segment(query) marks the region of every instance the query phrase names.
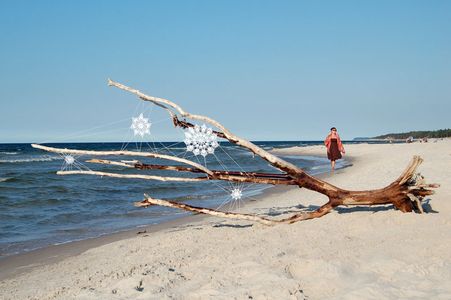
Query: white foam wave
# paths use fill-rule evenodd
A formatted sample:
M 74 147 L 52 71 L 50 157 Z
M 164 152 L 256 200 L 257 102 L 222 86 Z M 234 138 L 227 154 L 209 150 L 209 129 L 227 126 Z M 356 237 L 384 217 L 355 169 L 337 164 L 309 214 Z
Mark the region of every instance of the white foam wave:
M 62 158 L 57 157 L 43 156 L 39 156 L 41 157 L 28 158 L 18 159 L 4 160 L 0 160 L 0 163 L 20 163 L 39 162 L 45 162 L 57 160 L 62 159 Z
M 3 177 L 5 178 L 1 177 L 0 178 L 0 182 L 4 182 L 9 180 L 13 178 L 11 177 Z
M 15 155 L 19 153 L 17 152 L 0 152 L 0 154 L 9 155 Z

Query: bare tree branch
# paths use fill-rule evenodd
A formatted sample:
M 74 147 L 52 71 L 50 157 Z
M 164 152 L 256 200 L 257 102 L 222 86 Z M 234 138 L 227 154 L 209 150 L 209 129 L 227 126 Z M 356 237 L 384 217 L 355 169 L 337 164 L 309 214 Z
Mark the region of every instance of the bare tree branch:
M 155 164 L 145 164 L 138 161 L 131 163 L 119 162 L 108 160 L 91 159 L 85 162 L 93 163 L 113 165 L 124 166 L 124 167 L 133 168 L 144 170 L 165 170 L 185 172 L 204 173 L 203 171 L 199 169 L 180 166 L 163 165 Z M 215 176 L 224 175 L 240 176 L 244 177 L 265 178 L 275 178 L 279 179 L 292 180 L 291 177 L 285 174 L 271 173 L 248 172 L 236 171 L 232 171 L 210 170 Z
M 139 152 L 123 150 L 117 151 L 98 151 L 86 150 L 64 149 L 35 144 L 30 145 L 34 148 L 44 150 L 50 152 L 62 154 L 90 155 L 95 156 L 138 156 L 145 157 L 158 158 L 175 161 L 190 165 L 198 169 L 202 170 L 205 174 L 213 175 L 209 169 L 199 164 L 186 159 L 168 155 L 154 153 L 152 152 Z
M 166 181 L 192 182 L 203 181 L 210 179 L 207 177 L 187 178 L 181 177 L 167 177 L 151 175 L 135 174 L 121 174 L 106 172 L 95 171 L 75 170 L 70 171 L 58 171 L 56 175 L 94 175 L 101 176 L 118 178 L 139 179 Z
M 176 202 L 152 198 L 145 193 L 145 200 L 139 202 L 135 202 L 135 206 L 140 207 L 148 207 L 152 205 L 156 205 L 180 209 L 188 211 L 210 215 L 223 218 L 245 220 L 257 222 L 266 225 L 289 224 L 303 220 L 306 220 L 320 217 L 331 211 L 332 207 L 328 204 L 323 206 L 316 211 L 299 213 L 290 217 L 282 219 L 271 219 L 250 214 L 244 214 L 228 212 L 224 212 L 208 208 L 198 207 Z
M 421 201 L 426 196 L 431 195 L 435 192 L 430 188 L 436 188 L 440 185 L 426 183 L 423 176 L 415 173 L 422 160 L 418 155 L 414 157 L 404 172 L 394 181 L 389 185 L 380 189 L 360 191 L 351 191 L 339 188 L 315 177 L 309 175 L 298 167 L 268 152 L 254 144 L 233 134 L 217 121 L 208 117 L 189 113 L 170 100 L 146 95 L 137 90 L 116 82 L 109 80 L 110 85 L 134 94 L 143 100 L 149 101 L 166 110 L 176 126 L 183 128 L 193 127 L 193 124 L 185 120 L 180 120 L 178 116 L 208 123 L 220 130 L 214 132 L 217 136 L 226 139 L 232 143 L 249 150 L 267 161 L 273 166 L 287 174 L 278 174 L 211 170 L 195 162 L 173 156 L 147 152 L 119 151 L 92 151 L 69 149 L 62 149 L 33 144 L 32 147 L 51 152 L 63 154 L 74 154 L 98 156 L 135 156 L 165 159 L 182 163 L 191 167 L 150 164 L 145 164 L 138 161 L 115 161 L 96 159 L 92 159 L 87 162 L 105 164 L 145 170 L 165 170 L 196 173 L 204 173 L 205 177 L 190 178 L 182 177 L 170 177 L 151 175 L 129 174 L 122 174 L 92 171 L 60 171 L 56 174 L 65 175 L 76 174 L 106 176 L 121 178 L 131 178 L 167 181 L 196 181 L 217 180 L 258 183 L 278 185 L 295 185 L 312 190 L 327 196 L 330 200 L 315 211 L 299 213 L 284 219 L 275 220 L 253 215 L 222 212 L 216 210 L 191 206 L 166 200 L 154 199 L 146 195 L 146 199 L 135 204 L 140 206 L 160 205 L 222 217 L 253 221 L 268 225 L 297 222 L 323 216 L 336 207 L 342 205 L 378 205 L 391 204 L 402 212 L 416 211 L 422 213 Z
M 287 173 L 296 177 L 300 174 L 310 177 L 302 169 L 268 152 L 252 143 L 233 134 L 217 121 L 208 117 L 189 113 L 183 110 L 180 106 L 169 100 L 161 98 L 146 95 L 138 90 L 129 87 L 117 82 L 115 82 L 110 79 L 108 81 L 108 85 L 127 91 L 136 95 L 143 100 L 168 106 L 176 110 L 182 117 L 209 123 L 222 131 L 223 136 L 231 142 L 247 149 L 266 160 L 274 166 Z M 174 114 L 170 115 L 173 119 Z M 327 183 L 323 182 L 326 187 Z
M 254 173 L 256 172 L 249 173 L 230 171 L 222 171 L 212 170 L 213 176 L 208 176 L 207 179 L 214 180 L 219 180 L 237 182 L 242 182 L 262 184 L 281 185 L 297 185 L 297 182 L 286 175 L 280 174 Z M 184 172 L 203 173 L 202 170 L 180 166 L 153 165 L 138 163 L 131 164 L 129 163 L 119 162 L 107 160 L 91 159 L 86 162 L 111 165 L 124 166 L 122 167 L 141 169 L 166 170 Z M 114 176 L 103 174 L 100 176 L 107 176 L 121 178 L 118 174 Z M 157 178 L 146 178 L 142 177 L 141 179 L 161 180 Z M 66 175 L 66 173 L 57 173 L 62 175 Z M 179 180 L 183 182 L 187 180 Z M 81 172 L 76 174 L 82 174 Z M 97 174 L 89 173 L 95 175 Z

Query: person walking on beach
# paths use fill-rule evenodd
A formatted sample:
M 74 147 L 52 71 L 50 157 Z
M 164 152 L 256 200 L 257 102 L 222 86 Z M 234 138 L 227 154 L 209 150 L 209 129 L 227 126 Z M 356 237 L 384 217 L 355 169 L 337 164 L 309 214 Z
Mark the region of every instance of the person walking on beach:
M 327 149 L 327 156 L 328 158 L 331 162 L 331 168 L 333 172 L 335 168 L 335 161 L 342 158 L 342 154 L 345 154 L 345 150 L 343 146 L 340 138 L 335 127 L 330 128 L 330 132 L 326 138 L 324 142 L 325 145 Z

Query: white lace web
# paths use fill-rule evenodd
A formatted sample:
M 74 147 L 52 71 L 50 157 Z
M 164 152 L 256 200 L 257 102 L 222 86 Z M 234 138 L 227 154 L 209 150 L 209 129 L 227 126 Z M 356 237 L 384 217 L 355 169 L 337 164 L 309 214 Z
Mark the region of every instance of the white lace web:
M 61 171 L 66 171 L 79 170 L 90 171 L 92 170 L 80 161 L 77 159 L 82 156 L 70 154 L 58 154 L 61 158 L 62 160 Z
M 247 173 L 229 152 L 239 153 L 240 151 L 247 152 L 246 150 L 234 145 L 222 144 L 214 133 L 213 129 L 204 124 L 195 124 L 194 128 L 183 129 L 176 127 L 182 141 L 170 143 L 160 141 L 158 134 L 158 129 L 165 126 L 173 128 L 172 121 L 164 110 L 159 114 L 154 112 L 154 105 L 147 102 L 139 101 L 133 113 L 122 119 L 82 130 L 55 140 L 48 140 L 40 143 L 65 142 L 72 142 L 84 138 L 101 138 L 108 134 L 121 135 L 125 136 L 119 150 L 146 151 L 170 155 L 191 160 L 207 167 L 214 164 L 219 171 L 238 171 Z M 255 199 L 253 197 L 260 188 L 255 188 L 257 184 L 253 183 L 237 183 L 228 181 L 210 180 L 210 184 L 217 189 L 216 197 L 224 199 L 215 209 L 239 210 L 243 207 L 246 200 Z M 62 160 L 61 171 L 82 170 L 92 170 L 82 162 L 82 156 L 67 154 L 58 154 Z M 183 176 L 182 172 L 177 172 L 177 176 Z M 202 183 L 193 183 L 201 186 Z M 140 156 L 140 160 L 146 161 Z

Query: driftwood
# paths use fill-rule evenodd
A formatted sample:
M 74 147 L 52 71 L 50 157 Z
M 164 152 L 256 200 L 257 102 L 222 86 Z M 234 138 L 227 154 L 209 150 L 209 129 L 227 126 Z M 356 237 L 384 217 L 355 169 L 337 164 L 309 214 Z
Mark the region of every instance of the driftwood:
M 425 196 L 431 195 L 435 192 L 431 188 L 438 188 L 438 184 L 426 184 L 424 178 L 415 171 L 423 160 L 418 156 L 414 156 L 407 168 L 397 179 L 387 186 L 381 189 L 361 191 L 352 191 L 343 189 L 308 174 L 302 169 L 268 152 L 254 144 L 232 133 L 217 121 L 205 116 L 197 115 L 187 112 L 174 102 L 166 99 L 149 96 L 137 90 L 116 82 L 109 80 L 108 84 L 136 95 L 142 100 L 151 102 L 167 111 L 176 127 L 187 128 L 195 126 L 185 119 L 190 119 L 208 123 L 218 129 L 212 132 L 217 136 L 248 150 L 265 160 L 273 166 L 283 172 L 282 174 L 268 173 L 228 171 L 211 170 L 202 165 L 189 160 L 173 156 L 147 152 L 121 151 L 92 151 L 56 148 L 35 144 L 31 146 L 47 151 L 63 154 L 75 154 L 97 156 L 126 156 L 158 158 L 177 162 L 189 166 L 177 165 L 168 165 L 146 164 L 139 161 L 115 161 L 99 159 L 91 159 L 86 162 L 101 164 L 113 165 L 141 170 L 167 170 L 179 172 L 199 173 L 205 175 L 201 177 L 170 177 L 136 174 L 122 174 L 106 172 L 88 171 L 58 171 L 58 175 L 70 175 L 77 174 L 106 176 L 120 178 L 135 178 L 166 181 L 195 181 L 216 180 L 277 185 L 294 185 L 312 190 L 327 196 L 329 201 L 315 211 L 302 212 L 283 219 L 271 219 L 254 215 L 225 212 L 159 199 L 154 199 L 147 195 L 143 201 L 135 202 L 135 206 L 144 207 L 155 205 L 164 206 L 226 218 L 240 219 L 258 222 L 267 225 L 296 222 L 320 217 L 328 213 L 337 206 L 346 205 L 382 205 L 391 204 L 402 212 L 423 212 L 421 202 Z

